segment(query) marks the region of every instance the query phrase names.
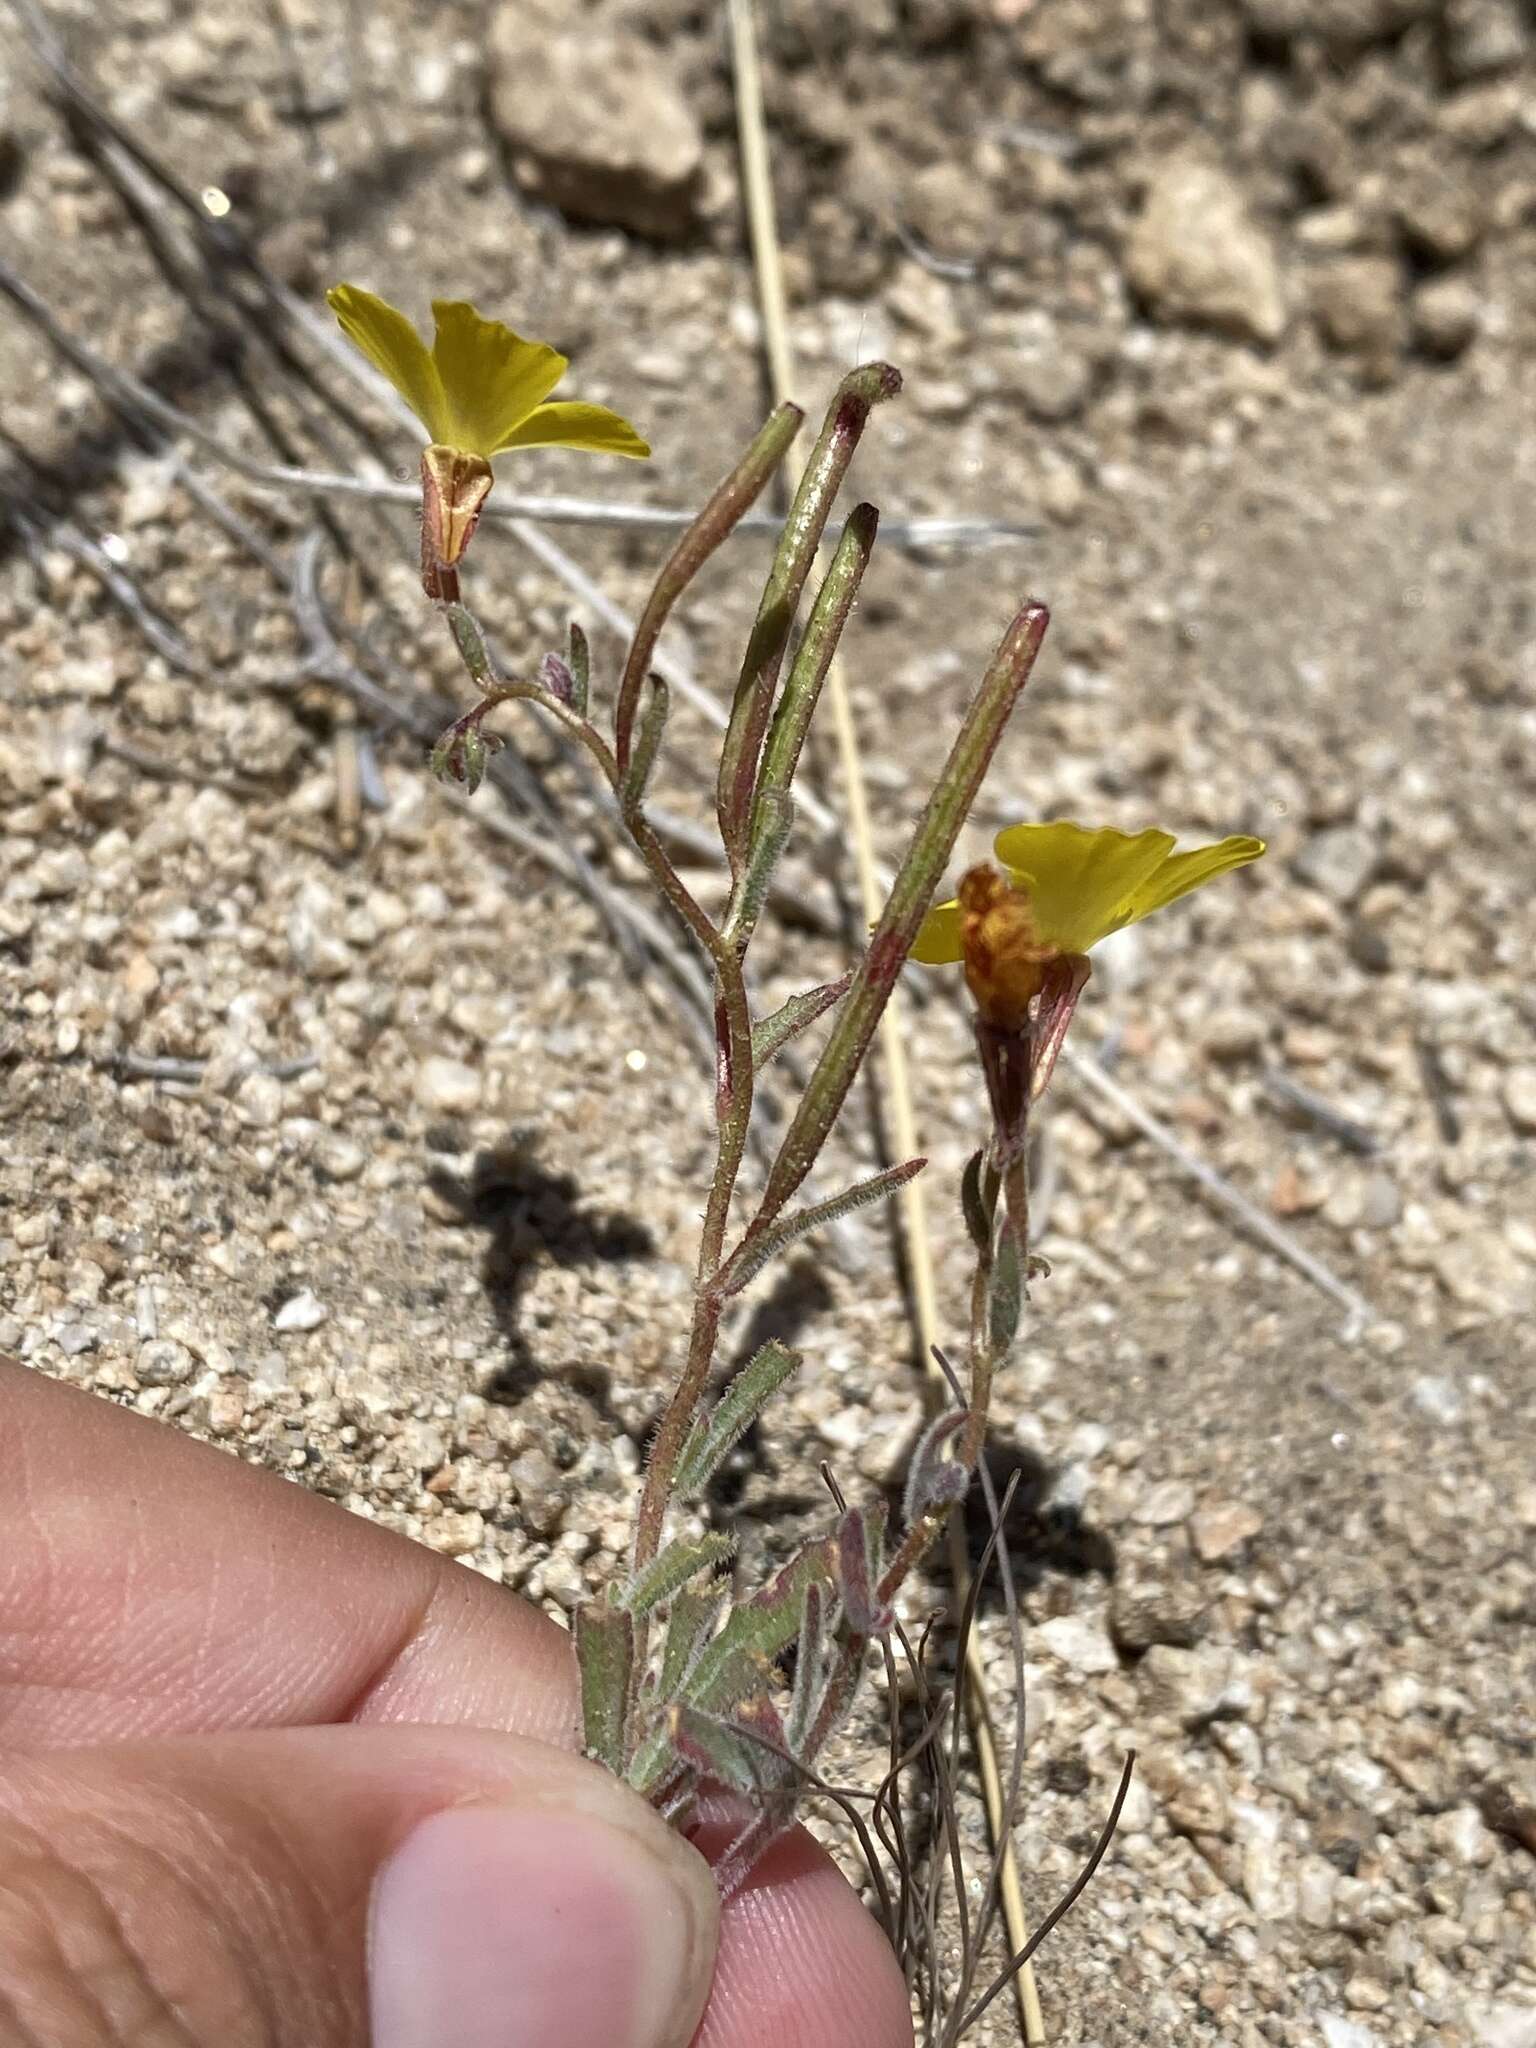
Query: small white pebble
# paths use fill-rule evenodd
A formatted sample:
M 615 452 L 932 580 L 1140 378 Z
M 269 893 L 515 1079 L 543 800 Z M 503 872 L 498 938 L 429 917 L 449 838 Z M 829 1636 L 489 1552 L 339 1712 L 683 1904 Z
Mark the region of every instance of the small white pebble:
M 274 1314 L 273 1325 L 278 1332 L 308 1331 L 316 1328 L 326 1320 L 328 1310 L 307 1288 L 284 1302 Z
M 423 1060 L 417 1070 L 415 1092 L 418 1103 L 429 1111 L 459 1113 L 471 1111 L 478 1105 L 481 1091 L 480 1076 L 474 1068 L 463 1062 L 441 1055 L 433 1055 Z

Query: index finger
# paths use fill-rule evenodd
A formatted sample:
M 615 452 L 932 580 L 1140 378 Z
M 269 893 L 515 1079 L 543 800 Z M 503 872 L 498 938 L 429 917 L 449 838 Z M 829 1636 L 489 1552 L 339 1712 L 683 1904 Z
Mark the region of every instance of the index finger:
M 569 1636 L 545 1616 L 473 1572 L 320 1500 L 301 1487 L 12 1362 L 0 1360 L 0 1735 L 15 1743 L 70 1746 L 136 1736 L 349 1721 L 466 1722 L 572 1747 L 576 1741 L 577 1689 Z

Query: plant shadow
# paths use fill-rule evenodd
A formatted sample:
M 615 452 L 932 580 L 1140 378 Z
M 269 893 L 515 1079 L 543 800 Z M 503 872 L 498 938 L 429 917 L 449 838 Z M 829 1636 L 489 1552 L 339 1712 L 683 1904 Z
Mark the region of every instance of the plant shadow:
M 623 1262 L 648 1256 L 656 1250 L 652 1233 L 640 1220 L 625 1214 L 594 1214 L 583 1205 L 575 1176 L 546 1169 L 537 1159 L 537 1136 L 515 1131 L 501 1144 L 478 1152 L 465 1176 L 436 1166 L 427 1175 L 429 1186 L 469 1225 L 488 1233 L 481 1265 L 481 1283 L 505 1344 L 505 1354 L 481 1390 L 487 1399 L 513 1404 L 527 1396 L 549 1368 L 532 1350 L 523 1327 L 522 1300 L 542 1258 L 565 1268 Z M 610 1408 L 611 1376 L 600 1364 L 561 1364 L 561 1381 L 587 1397 L 618 1430 L 624 1426 Z
M 1028 1447 L 996 1441 L 985 1451 L 987 1470 L 999 1503 L 1016 1477 L 1016 1483 L 1002 1531 L 1017 1591 L 1026 1594 L 1052 1573 L 1072 1578 L 1100 1577 L 1112 1581 L 1117 1571 L 1117 1555 L 1109 1534 L 1086 1520 L 1078 1503 L 1059 1492 L 1061 1469 Z M 978 1563 L 992 1532 L 992 1521 L 981 1486 L 973 1486 L 966 1508 L 967 1541 L 973 1567 Z M 983 1605 L 1002 1601 L 994 1564 L 982 1593 Z
M 1112 1582 L 1117 1572 L 1117 1553 L 1109 1535 L 1085 1518 L 1079 1505 L 1061 1492 L 1062 1469 L 1027 1446 L 996 1440 L 985 1449 L 986 1470 L 999 1505 L 1013 1482 L 1014 1489 L 1001 1532 L 1017 1596 L 1022 1598 L 1053 1574 L 1075 1579 L 1098 1576 Z M 983 1488 L 974 1482 L 963 1507 L 969 1564 L 975 1573 L 993 1533 L 993 1523 Z M 977 1597 L 980 1611 L 991 1612 L 1005 1605 L 995 1556 Z M 942 1542 L 930 1552 L 924 1570 L 937 1591 L 948 1583 L 946 1548 Z M 901 1526 L 902 1487 L 886 1489 L 892 1528 Z M 905 1471 L 920 1438 L 915 1431 L 902 1466 Z

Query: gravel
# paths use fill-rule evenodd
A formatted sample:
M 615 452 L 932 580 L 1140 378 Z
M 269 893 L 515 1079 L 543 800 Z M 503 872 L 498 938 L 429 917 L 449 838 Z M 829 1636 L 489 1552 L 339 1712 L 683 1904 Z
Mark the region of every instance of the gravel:
M 1029 1910 L 1043 1914 L 1079 1868 L 1129 1747 L 1142 1761 L 1112 1857 L 1040 1962 L 1052 2039 L 1318 2048 L 1506 2048 L 1536 2033 L 1536 1858 L 1506 1813 L 1530 1810 L 1536 1537 L 1530 804 L 1536 789 L 1528 581 L 1536 164 L 1523 11 L 1478 0 L 1246 0 L 1241 9 L 975 5 L 926 12 L 920 56 L 901 9 L 786 4 L 764 13 L 800 391 L 813 410 L 859 356 L 888 353 L 908 380 L 859 453 L 857 488 L 888 512 L 1027 517 L 1039 533 L 983 553 L 877 554 L 847 649 L 882 859 L 898 857 L 931 763 L 1020 588 L 1052 601 L 1048 648 L 959 859 L 1021 814 L 1268 838 L 1259 867 L 1140 928 L 1089 986 L 1073 1036 L 1190 1147 L 1373 1303 L 1373 1326 L 1345 1342 L 1334 1307 L 1194 1192 L 1170 1157 L 1064 1068 L 1049 1098 L 1049 1258 L 998 1396 L 997 1459 L 1024 1476 L 1013 1547 L 1025 1604 L 1029 1749 L 1021 1848 Z M 32 1365 L 278 1470 L 560 1612 L 606 1580 L 627 1546 L 642 1453 L 683 1342 L 710 1125 L 709 1083 L 673 992 L 628 974 L 592 906 L 497 834 L 490 790 L 465 814 L 425 781 L 418 744 L 362 724 L 314 677 L 286 595 L 201 511 L 166 457 L 135 452 L 19 321 L 0 323 L 8 433 L 44 459 L 209 668 L 194 680 L 147 648 L 54 528 L 0 562 L 0 1343 Z M 504 8 L 489 62 L 395 0 L 376 8 L 361 57 L 322 8 L 306 62 L 337 104 L 316 124 L 280 112 L 290 68 L 270 35 L 219 1 L 190 25 L 92 19 L 79 53 L 199 188 L 215 179 L 254 235 L 307 219 L 319 277 L 360 276 L 411 306 L 462 292 L 574 353 L 573 389 L 636 417 L 659 451 L 644 473 L 529 454 L 526 487 L 697 503 L 759 417 L 760 367 L 719 37 L 684 8 L 559 20 L 640 39 L 689 140 L 667 215 L 626 239 L 612 201 L 557 186 L 589 143 L 567 107 L 523 148 L 481 122 L 524 9 Z M 918 1409 L 884 1218 L 748 1298 L 731 1346 L 784 1333 L 808 1359 L 714 1504 L 756 1578 L 824 1516 L 823 1458 L 851 1490 L 897 1482 Z M 54 116 L 11 90 L 24 154 L 3 205 L 8 240 L 75 330 L 140 375 L 207 350 Z M 968 1263 L 953 1191 L 983 1117 L 966 1019 L 929 976 L 906 1006 L 945 1332 L 963 1330 Z M 444 636 L 413 584 L 409 517 L 389 529 L 342 507 L 373 579 L 356 598 L 401 687 L 456 688 Z M 542 561 L 487 530 L 467 577 L 513 667 L 560 643 L 572 602 Z M 700 676 L 729 678 L 751 621 L 761 544 L 741 541 L 677 624 Z M 1294 317 L 1336 265 L 1369 263 L 1393 312 L 1371 354 Z M 760 936 L 761 1006 L 842 969 L 837 941 L 770 920 Z M 609 884 L 635 886 L 555 746 L 506 717 Z M 562 537 L 615 600 L 636 608 L 663 543 L 586 531 Z M 668 802 L 708 825 L 704 727 L 680 704 L 660 777 Z M 264 446 L 217 366 L 178 391 L 218 431 Z M 879 1164 L 876 1133 L 852 1103 L 825 1184 Z M 241 510 L 286 562 L 311 512 L 250 497 Z M 1003 1726 L 1013 1710 L 1011 1652 L 989 1602 L 981 1640 Z M 339 801 L 350 732 L 376 765 L 350 833 Z M 874 1699 L 837 1759 L 846 1777 L 880 1769 Z M 597 170 L 652 142 L 634 94 Z M 595 632 L 594 689 L 611 690 L 619 649 Z M 946 1597 L 938 1580 L 911 1589 L 915 1623 Z

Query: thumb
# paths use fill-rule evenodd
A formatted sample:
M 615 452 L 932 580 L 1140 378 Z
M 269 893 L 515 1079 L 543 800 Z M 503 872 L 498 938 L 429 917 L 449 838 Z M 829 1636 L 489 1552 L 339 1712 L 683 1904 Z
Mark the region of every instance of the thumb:
M 246 2048 L 532 2048 L 686 2048 L 705 2004 L 713 1965 L 719 1907 L 705 1862 L 639 1799 L 595 1765 L 528 1739 L 465 1728 L 339 1726 L 253 1732 L 0 1756 L 0 2040 L 59 2048 Z

